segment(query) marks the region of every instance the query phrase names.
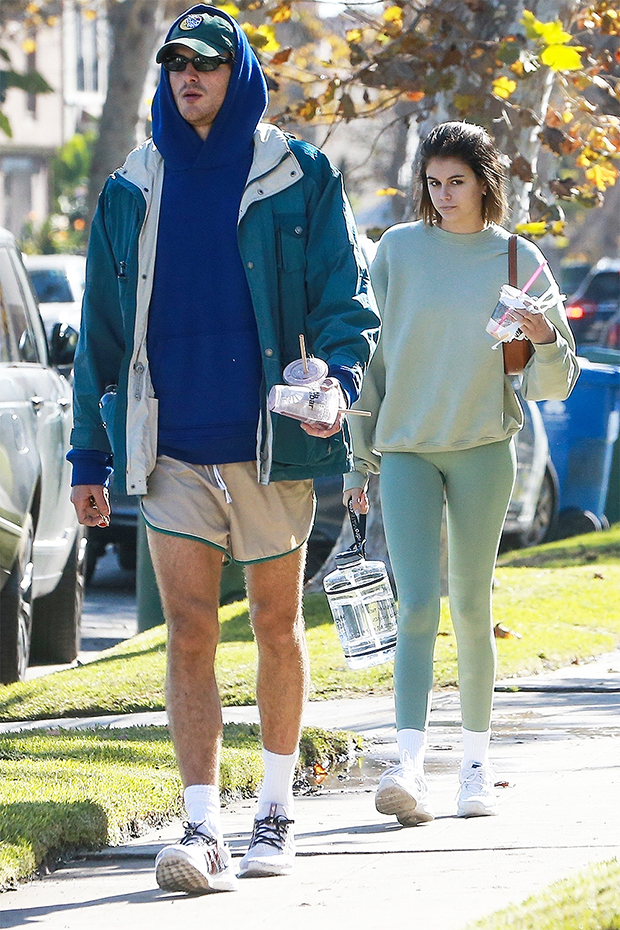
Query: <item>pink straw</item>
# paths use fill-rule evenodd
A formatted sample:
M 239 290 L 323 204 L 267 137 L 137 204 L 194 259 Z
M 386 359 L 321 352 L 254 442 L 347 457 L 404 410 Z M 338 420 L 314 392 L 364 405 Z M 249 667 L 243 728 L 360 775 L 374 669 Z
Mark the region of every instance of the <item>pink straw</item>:
M 527 282 L 523 287 L 520 292 L 519 296 L 525 294 L 538 277 L 544 268 L 548 264 L 548 260 L 544 260 L 538 267 Z

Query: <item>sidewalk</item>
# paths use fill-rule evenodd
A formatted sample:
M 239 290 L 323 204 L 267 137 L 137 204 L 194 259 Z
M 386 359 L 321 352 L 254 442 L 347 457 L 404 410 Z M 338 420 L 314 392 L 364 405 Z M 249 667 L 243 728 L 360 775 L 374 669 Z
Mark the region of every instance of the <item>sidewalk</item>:
M 181 824 L 174 824 L 120 848 L 108 849 L 73 862 L 44 879 L 5 894 L 0 898 L 0 928 L 45 926 L 45 930 L 105 930 L 129 927 L 133 930 L 167 930 L 173 920 L 190 928 L 212 926 L 235 930 L 331 930 L 336 927 L 400 925 L 428 930 L 462 930 L 468 922 L 526 897 L 593 862 L 620 857 L 620 652 L 591 663 L 519 681 L 498 683 L 493 724 L 492 756 L 498 777 L 510 785 L 501 791 L 502 808 L 499 817 L 464 820 L 454 817 L 460 755 L 460 715 L 457 695 L 442 693 L 433 701 L 427 770 L 437 820 L 414 828 L 401 828 L 394 818 L 381 817 L 374 809 L 373 794 L 382 766 L 396 757 L 392 699 L 372 698 L 312 703 L 306 715 L 306 724 L 357 730 L 373 742 L 368 753 L 346 778 L 325 783 L 317 795 L 298 798 L 295 813 L 299 853 L 293 877 L 243 880 L 238 893 L 195 897 L 162 893 L 153 883 L 153 858 L 163 843 L 180 838 Z M 223 811 L 224 828 L 235 857 L 245 852 L 253 814 L 252 801 L 236 803 Z M 228 708 L 226 720 L 255 720 L 255 708 Z

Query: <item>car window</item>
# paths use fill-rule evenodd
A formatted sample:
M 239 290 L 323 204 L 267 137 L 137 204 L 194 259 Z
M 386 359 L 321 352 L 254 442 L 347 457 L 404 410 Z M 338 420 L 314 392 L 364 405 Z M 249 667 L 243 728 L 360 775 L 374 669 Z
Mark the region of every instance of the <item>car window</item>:
M 3 343 L 1 354 L 4 361 L 15 362 L 41 362 L 41 350 L 29 316 L 24 305 L 24 296 L 7 248 L 0 248 L 0 305 L 2 317 L 2 325 L 0 332 Z
M 34 287 L 37 298 L 40 303 L 73 302 L 75 298 L 72 293 L 66 274 L 63 270 L 59 269 L 47 268 L 49 269 L 30 269 L 29 273 Z
M 595 274 L 587 286 L 584 297 L 597 302 L 614 301 L 620 301 L 620 273 L 612 271 L 602 272 L 602 271 Z

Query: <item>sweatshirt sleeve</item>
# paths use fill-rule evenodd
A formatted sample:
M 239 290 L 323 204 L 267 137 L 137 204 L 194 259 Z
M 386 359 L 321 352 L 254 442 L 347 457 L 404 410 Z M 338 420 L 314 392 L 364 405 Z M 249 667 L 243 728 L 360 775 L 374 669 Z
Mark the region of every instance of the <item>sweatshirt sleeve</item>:
M 579 374 L 579 367 L 576 355 L 574 338 L 568 322 L 562 296 L 556 282 L 547 267 L 541 276 L 546 275 L 546 280 L 542 285 L 542 289 L 551 288 L 555 303 L 546 311 L 546 317 L 556 331 L 556 342 L 549 344 L 535 344 L 533 354 L 524 370 L 521 391 L 524 398 L 532 401 L 551 400 L 565 400 L 571 393 Z
M 385 367 L 382 342 L 381 338 L 366 373 L 360 399 L 353 405 L 353 409 L 367 410 L 371 412 L 371 417 L 350 417 L 349 423 L 354 455 L 354 471 L 344 475 L 344 489 L 366 486 L 369 473 L 378 474 L 380 470 L 381 454 L 374 449 L 374 444 L 377 420 L 385 393 Z M 385 250 L 380 247 L 371 269 L 371 279 L 380 313 L 383 315 L 387 290 L 387 280 L 388 266 L 385 257 Z

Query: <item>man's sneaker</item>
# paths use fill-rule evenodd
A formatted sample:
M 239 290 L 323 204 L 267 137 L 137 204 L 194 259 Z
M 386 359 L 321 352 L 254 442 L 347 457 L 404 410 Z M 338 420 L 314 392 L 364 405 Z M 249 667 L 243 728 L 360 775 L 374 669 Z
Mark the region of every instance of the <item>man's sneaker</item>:
M 385 815 L 395 815 L 400 823 L 404 826 L 414 826 L 420 823 L 433 821 L 434 813 L 430 804 L 428 794 L 428 789 L 425 778 L 416 772 L 410 763 L 405 762 L 397 765 L 387 770 L 380 780 L 375 797 L 376 810 Z
M 199 832 L 200 824 L 190 823 L 185 825 L 185 834 L 180 843 L 168 846 L 162 849 L 157 856 L 155 864 L 156 880 L 159 887 L 166 891 L 175 891 L 196 894 L 237 890 L 237 879 L 230 867 L 230 853 L 227 847 L 209 835 Z
M 271 804 L 268 817 L 254 820 L 254 827 L 248 850 L 240 862 L 239 877 L 253 877 L 286 875 L 292 872 L 295 853 L 294 835 L 291 828 L 294 822 L 281 814 L 277 814 L 277 805 Z
M 457 816 L 462 817 L 485 816 L 493 816 L 498 814 L 499 810 L 498 800 L 494 785 L 494 777 L 491 770 L 480 763 L 472 763 L 460 776 L 461 785 L 458 799 Z

